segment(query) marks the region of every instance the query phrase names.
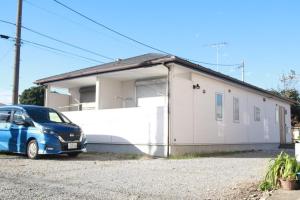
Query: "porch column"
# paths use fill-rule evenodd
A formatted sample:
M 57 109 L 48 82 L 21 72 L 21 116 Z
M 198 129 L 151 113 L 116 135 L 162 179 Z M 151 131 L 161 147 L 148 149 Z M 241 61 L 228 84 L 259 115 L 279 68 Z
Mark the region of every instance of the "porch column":
M 49 106 L 49 102 L 50 94 L 49 94 L 51 90 L 51 86 L 49 85 L 48 84 L 44 92 L 44 106 L 47 107 Z
M 100 78 L 98 75 L 96 78 L 96 84 L 95 99 L 95 110 L 100 110 L 100 106 L 101 108 L 100 103 Z

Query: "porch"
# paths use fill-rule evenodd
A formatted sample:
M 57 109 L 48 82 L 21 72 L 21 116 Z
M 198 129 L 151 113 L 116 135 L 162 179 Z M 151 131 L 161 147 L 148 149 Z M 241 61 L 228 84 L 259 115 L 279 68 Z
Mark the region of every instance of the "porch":
M 162 66 L 155 66 L 157 67 L 145 68 L 141 68 L 130 70 L 109 73 L 66 80 L 47 84 L 45 99 L 45 106 L 54 108 L 61 112 L 90 110 L 95 110 L 119 108 L 126 108 L 152 106 L 167 106 L 167 77 L 168 71 L 166 67 Z
M 168 69 L 164 66 L 160 65 L 155 67 L 145 68 L 141 68 L 101 74 L 96 75 L 65 80 L 48 84 L 45 97 L 45 106 L 53 108 L 63 113 L 75 123 L 81 127 L 87 136 L 88 142 L 88 150 L 96 151 L 113 152 L 142 153 L 159 156 L 167 156 L 168 134 L 168 91 L 168 80 L 167 82 Z

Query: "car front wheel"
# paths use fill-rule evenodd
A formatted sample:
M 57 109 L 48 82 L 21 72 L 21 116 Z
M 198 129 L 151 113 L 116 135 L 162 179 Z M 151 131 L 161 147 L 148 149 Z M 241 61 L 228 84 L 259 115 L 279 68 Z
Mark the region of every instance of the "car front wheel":
M 37 140 L 32 140 L 28 143 L 27 148 L 27 154 L 28 158 L 33 159 L 37 159 L 38 157 L 38 145 L 36 141 Z

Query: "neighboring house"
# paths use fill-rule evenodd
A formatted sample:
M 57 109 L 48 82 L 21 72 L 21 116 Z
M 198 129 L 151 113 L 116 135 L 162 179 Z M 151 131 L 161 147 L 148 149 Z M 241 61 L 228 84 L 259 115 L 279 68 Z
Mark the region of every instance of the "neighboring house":
M 74 122 L 80 125 L 88 136 L 88 150 L 93 151 L 133 153 L 144 153 L 159 156 L 164 156 L 194 152 L 229 151 L 241 150 L 278 148 L 278 145 L 291 142 L 290 104 L 294 102 L 252 85 L 193 63 L 175 56 L 156 54 L 148 54 L 139 56 L 41 79 L 36 81 L 37 84 L 47 86 L 45 101 L 46 106 L 55 108 L 61 111 Z M 58 88 L 65 89 L 64 95 L 53 91 Z

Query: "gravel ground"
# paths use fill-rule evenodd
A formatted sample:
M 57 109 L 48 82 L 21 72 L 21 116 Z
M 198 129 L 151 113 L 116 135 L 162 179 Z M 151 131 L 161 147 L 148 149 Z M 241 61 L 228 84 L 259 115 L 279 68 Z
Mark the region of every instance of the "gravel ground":
M 77 159 L 72 159 L 65 156 L 48 157 L 37 160 L 29 160 L 22 156 L 0 154 L 0 199 L 107 199 L 240 199 L 256 196 L 250 193 L 255 192 L 258 182 L 262 178 L 269 159 L 279 152 L 249 152 L 220 156 L 177 160 L 173 159 L 156 159 L 142 158 L 130 160 L 130 157 L 110 154 L 82 154 Z

